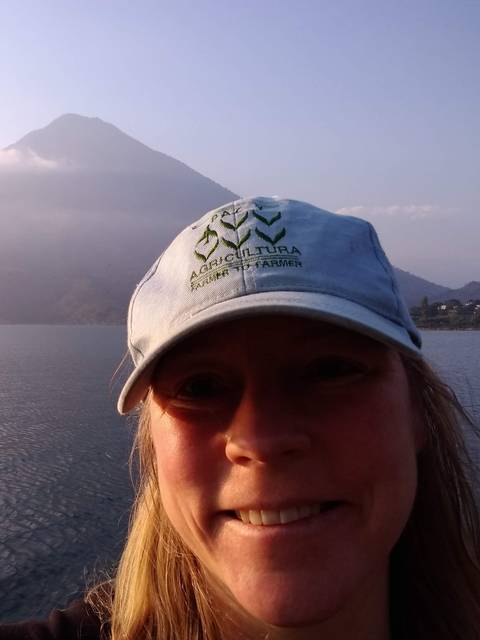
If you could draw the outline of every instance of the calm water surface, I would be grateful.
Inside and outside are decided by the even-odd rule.
[[[111,376],[124,352],[125,332],[123,327],[104,327],[0,326],[0,620],[5,621],[45,615],[53,606],[63,606],[76,595],[81,593],[94,574],[114,564],[124,539],[132,494],[127,462],[132,433],[132,426],[115,412],[115,401],[121,380],[111,389]],[[477,421],[480,417],[480,331],[450,332],[423,332],[426,355],[449,381]]]

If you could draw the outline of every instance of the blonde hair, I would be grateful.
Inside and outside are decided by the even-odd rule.
[[[474,489],[477,473],[477,469],[466,447],[465,437],[467,429],[478,438],[478,433],[473,421],[462,407],[453,391],[443,383],[426,362],[405,358],[404,362],[415,402],[426,430],[426,442],[418,457],[418,488],[411,517],[392,555],[391,572],[391,612],[395,627],[401,630],[398,636],[412,639],[428,638],[456,640],[475,640],[480,626],[480,517]]]
[[[138,427],[130,463],[138,462],[137,474],[138,480],[137,494],[131,516],[128,538],[119,563],[115,580],[99,585],[89,592],[87,599],[109,631],[106,635],[113,640],[171,640],[175,639],[196,640],[218,640],[220,635],[208,592],[206,576],[198,560],[186,546],[171,524],[164,511],[157,480],[156,463],[150,431],[150,392],[143,405],[138,421]]]
[[[418,490],[411,517],[391,556],[391,614],[393,639],[474,640],[480,627],[480,521],[473,490],[473,466],[465,446],[462,425],[474,427],[449,387],[443,384],[425,361],[404,358],[414,401],[426,430],[425,444],[418,457]],[[135,448],[139,462],[139,485],[128,538],[114,582],[107,588],[103,585],[91,591],[87,598],[108,623],[110,640],[219,640],[221,636],[218,615],[212,606],[206,577],[202,567],[171,526],[162,506],[157,479],[153,446],[150,433],[148,396],[140,415]]]

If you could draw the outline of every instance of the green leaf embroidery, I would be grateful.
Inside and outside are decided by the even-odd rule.
[[[275,215],[269,220],[265,217],[253,211],[253,215],[259,220],[265,224],[269,226],[270,226],[275,222],[281,218],[281,212],[279,212]]]
[[[284,228],[272,238],[265,234],[257,228],[255,228],[255,233],[262,239],[273,245],[275,244],[286,235],[286,229]]]
[[[234,224],[224,221],[226,220],[221,219],[221,224],[225,227],[232,230],[237,230],[246,220],[248,216],[248,210],[243,217],[237,222],[239,223]]]
[[[207,252],[205,255],[196,249],[194,250],[194,254],[201,260],[205,263],[219,245],[218,233],[215,231],[210,229],[209,225],[207,225],[206,230],[196,244],[197,248],[203,241],[203,246],[208,246],[210,242],[210,238],[214,237],[213,245],[209,250],[207,247]]]
[[[251,231],[249,230],[241,240],[240,240],[238,244],[223,237],[221,239],[222,241],[226,246],[235,250],[237,250],[247,241],[250,236]]]

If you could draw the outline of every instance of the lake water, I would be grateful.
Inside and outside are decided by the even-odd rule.
[[[19,326],[0,326],[0,620],[7,622],[35,616],[44,616],[53,606],[63,606],[76,595],[81,593],[94,574],[114,565],[125,536],[132,493],[128,464],[133,425],[115,413],[115,404],[122,378],[112,386],[111,377],[125,349],[125,331],[123,327]],[[480,331],[456,332],[423,332],[426,355],[444,375],[478,422],[480,418]]]

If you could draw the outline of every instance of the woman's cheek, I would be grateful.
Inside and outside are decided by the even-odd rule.
[[[161,492],[162,487],[177,491],[188,488],[197,489],[207,482],[214,472],[215,466],[218,466],[218,452],[214,456],[211,436],[203,430],[195,425],[164,414],[161,423],[152,426],[152,432],[153,442],[156,454],[157,468]]]
[[[409,485],[416,468],[416,449],[414,427],[412,423],[412,412],[407,402],[398,402],[397,392],[390,387],[384,394],[381,389],[377,394],[365,393],[364,400],[361,396],[353,398],[351,402],[338,403],[336,410],[331,412],[324,430],[319,432],[320,447],[324,447],[326,454],[324,458],[332,473],[339,481],[346,480],[359,487],[363,484],[390,486],[392,489],[406,480]],[[396,490],[402,490],[399,485]]]
[[[195,462],[194,449],[194,444],[191,439],[185,437],[184,431],[176,426],[168,416],[164,416],[162,423],[159,427],[154,428],[153,439],[157,462],[157,468],[160,481],[184,484],[193,473],[192,466]]]

